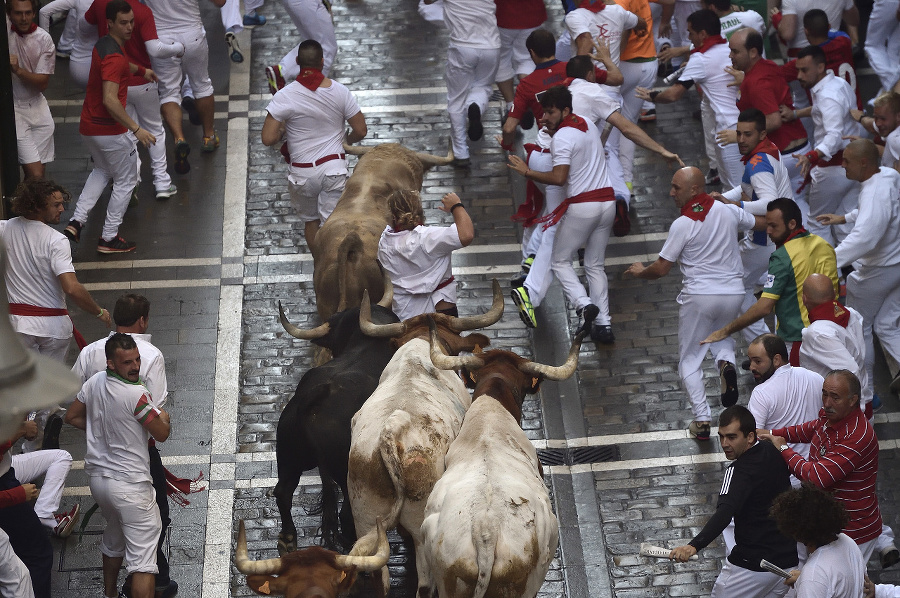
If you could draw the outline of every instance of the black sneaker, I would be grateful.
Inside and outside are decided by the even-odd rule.
[[[881,551],[880,560],[883,569],[886,569],[900,562],[900,551],[893,545],[886,547]]]
[[[520,120],[519,126],[524,130],[530,130],[534,126],[535,122],[535,118],[533,112],[529,109],[527,109]]]
[[[472,141],[478,141],[483,137],[484,129],[481,120],[481,111],[478,105],[473,103],[468,106],[468,118],[469,122],[468,127],[468,138]]]
[[[125,253],[130,252],[135,250],[136,246],[135,242],[128,242],[119,235],[108,241],[106,241],[101,237],[98,242],[97,251],[104,254]]]
[[[590,336],[593,342],[604,344],[613,344],[615,341],[615,337],[613,333],[611,325],[601,325],[594,322],[591,326]]]
[[[182,99],[181,106],[187,114],[192,125],[197,126],[202,125],[202,118],[196,106],[196,103],[194,98],[190,96],[186,96]]]
[[[528,274],[523,271],[518,274],[510,279],[511,288],[516,288],[524,286]]]
[[[599,308],[593,304],[589,304],[586,306],[577,310],[576,311],[576,315],[584,319],[584,321],[581,327],[580,326],[577,332],[592,330],[592,325],[595,319],[599,314]]]
[[[76,220],[70,220],[70,221],[64,230],[63,229],[63,234],[71,241],[77,243],[80,241],[80,236],[83,225]]]
[[[708,185],[721,185],[721,180],[717,169],[710,168],[705,176],[705,183]]]
[[[453,168],[460,169],[469,169],[471,166],[471,162],[470,158],[454,158],[450,164]]]
[[[727,408],[736,404],[739,396],[737,384],[737,374],[734,365],[729,362],[724,362],[720,368],[721,398],[721,405]]]
[[[190,165],[187,158],[190,153],[190,145],[184,140],[179,140],[175,142],[174,150],[175,158],[175,163],[173,167],[176,173],[184,175],[190,171]]]
[[[58,414],[53,414],[48,419],[45,425],[42,445],[40,450],[59,449],[59,438],[63,422],[62,418]]]
[[[530,254],[522,263],[522,272],[529,273],[532,266],[536,257],[536,254]]]

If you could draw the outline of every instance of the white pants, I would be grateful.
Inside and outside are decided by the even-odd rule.
[[[335,208],[347,181],[347,174],[323,175],[321,169],[313,168],[301,169],[292,167],[289,179],[289,187],[291,204],[303,222],[318,221],[323,224]]]
[[[496,81],[500,82],[510,80],[516,75],[523,77],[533,72],[535,66],[525,45],[527,37],[538,28],[518,29],[509,29],[499,28],[500,38],[499,66],[496,75]]]
[[[211,96],[215,93],[208,73],[209,51],[205,30],[201,26],[182,32],[160,31],[160,40],[168,42],[181,42],[185,48],[183,56],[155,59],[151,58],[153,68],[159,79],[159,104],[182,102],[181,87],[184,76],[189,76],[195,99],[199,99]]]
[[[608,294],[608,282],[604,267],[605,253],[615,217],[615,202],[611,201],[578,203],[570,205],[561,220],[556,226],[557,230],[554,240],[551,265],[553,273],[562,285],[569,303],[577,310],[591,304],[596,305],[600,310],[596,320],[598,324],[607,325],[611,322],[610,318]],[[585,245],[584,269],[590,292],[587,293],[579,280],[572,264],[572,260],[578,249]]]
[[[55,125],[45,96],[41,95],[29,102],[19,101],[14,102],[18,157],[19,164],[30,164],[39,162],[44,164],[52,162],[55,157],[54,135]]]
[[[775,249],[774,244],[768,244],[764,246],[757,245],[742,239],[740,246],[740,253],[744,271],[743,281],[745,292],[744,300],[741,306],[741,313],[745,312],[756,302],[755,291],[760,279],[768,270],[769,258]],[[742,331],[742,335],[748,344],[760,335],[771,332],[763,319],[745,327]]]
[[[863,328],[866,346],[865,359],[865,366],[869,382],[874,385],[874,347],[873,330],[878,337],[883,349],[897,361],[900,356],[900,263],[889,266],[879,267],[863,266],[851,273],[847,281],[847,305],[859,311],[863,318]]]
[[[890,547],[897,548],[894,544],[895,540],[895,536],[893,530],[887,525],[883,523],[881,533],[874,541],[874,550],[876,550],[880,553],[881,551]]]
[[[18,337],[26,348],[60,362],[65,362],[66,355],[71,338],[60,339],[49,337],[40,337],[32,335],[17,333]],[[49,417],[58,410],[57,406],[38,411],[35,420],[38,427],[38,436],[32,440],[24,440],[22,446],[22,452],[29,453],[40,450],[43,442],[43,431]]]
[[[131,194],[138,182],[137,161],[137,150],[133,136],[129,134],[99,136],[81,136],[90,153],[94,163],[94,167],[90,174],[76,203],[73,219],[83,224],[87,222],[90,212],[96,204],[111,179],[113,186],[107,209],[107,214],[101,236],[108,241],[115,237],[127,209]]]
[[[30,574],[28,569],[11,548],[8,535],[0,529],[0,598],[34,598],[34,594]]]
[[[90,54],[86,59],[82,60],[69,58],[69,74],[75,84],[83,90],[87,87],[91,63]]]
[[[57,46],[58,50],[71,52],[72,48],[76,41],[77,15],[75,10],[68,10],[65,24]]]
[[[730,189],[740,186],[743,177],[744,165],[741,161],[741,156],[737,144],[729,144],[723,147],[714,141],[715,132],[712,131],[713,147],[718,165],[718,171],[721,181],[723,189]],[[728,128],[735,129],[736,124]],[[715,128],[713,119],[713,130]]]
[[[156,143],[148,148],[153,176],[154,186],[157,191],[167,189],[171,184],[171,178],[167,171],[166,145],[165,140],[166,136],[161,117],[158,87],[157,82],[149,82],[140,86],[128,86],[126,110],[129,115],[141,127],[153,135],[156,139]],[[139,161],[137,170],[140,171]]]
[[[875,0],[868,26],[865,45],[865,50],[870,64],[880,79],[882,90],[890,90],[900,77],[900,63],[897,58],[900,54],[900,26],[896,18],[897,11],[900,6],[900,0]]]
[[[781,159],[788,172],[789,178],[793,192],[793,198],[800,208],[803,218],[803,225],[806,226],[809,213],[808,195],[809,191],[808,186],[804,187],[802,191],[798,191],[803,184],[804,178],[801,173],[801,170],[798,164],[798,159],[793,157],[794,154],[802,155],[811,150],[809,143],[787,154],[781,153]]]
[[[726,559],[722,569],[712,589],[711,598],[782,598],[790,588],[783,584],[784,579],[773,573],[752,571],[732,564]]]
[[[225,31],[231,30],[235,33],[240,33],[243,29],[243,16],[240,7],[240,0],[226,0],[225,4],[221,9],[221,18]],[[244,0],[244,12],[248,14],[259,8],[263,5],[263,0]]]
[[[12,456],[12,466],[15,470],[16,477],[22,484],[29,483],[44,475],[44,482],[34,506],[35,513],[44,525],[52,529],[56,526],[55,514],[59,507],[61,497],[66,478],[71,467],[72,457],[67,451],[59,449],[41,450]]]
[[[701,98],[701,124],[703,132],[704,144],[705,151],[709,161],[709,169],[718,169],[722,166],[718,162],[716,150],[716,133],[715,114],[710,103],[709,98],[707,94],[703,94]]]
[[[706,392],[702,370],[702,363],[708,351],[712,353],[714,360],[735,363],[735,341],[731,335],[720,341],[706,345],[700,344],[709,334],[725,326],[738,316],[744,295],[701,295],[680,293],[677,300],[679,304],[679,373],[690,400],[695,421],[711,421],[711,411],[706,398]]]
[[[678,47],[689,46],[691,42],[688,37],[687,26],[687,17],[691,14],[703,8],[700,1],[692,0],[676,0],[673,15],[672,40],[672,47]],[[676,66],[680,65],[686,59],[680,58],[672,59],[672,64]]]
[[[636,123],[640,113],[643,101],[635,95],[635,90],[638,86],[650,88],[654,85],[657,73],[658,62],[655,60],[646,62],[632,62],[622,61],[619,66],[625,81],[620,88],[621,100],[621,114],[630,121]],[[633,182],[633,165],[635,146],[634,142],[624,137],[618,129],[613,128],[607,141],[606,147],[610,155],[617,154],[621,169],[622,177],[625,182]],[[626,195],[626,200],[630,197],[630,193]]]
[[[337,49],[337,42],[331,15],[325,7],[321,0],[281,0],[300,36],[304,40],[311,39],[321,43],[324,63],[323,72],[327,77],[336,57]],[[291,81],[298,76],[300,70],[296,62],[297,52],[297,45],[279,62],[285,81]]]
[[[857,207],[860,187],[858,182],[847,179],[843,167],[839,166],[829,166],[827,167],[813,167],[812,172],[812,178],[809,187],[809,216],[806,227],[810,233],[818,235],[835,247],[846,236],[853,227],[849,224],[829,226],[824,226],[816,221],[816,216],[827,213],[844,215]]]
[[[125,482],[105,477],[92,475],[88,477],[91,493],[107,522],[100,546],[101,553],[109,557],[116,558],[124,557],[127,572],[158,573],[156,554],[157,545],[162,528],[161,519],[154,489],[151,482]]]
[[[461,159],[469,158],[466,121],[468,106],[475,103],[484,115],[487,107],[498,67],[499,49],[480,49],[456,46],[451,44],[448,49],[445,77],[447,87],[448,109],[451,125],[452,145],[455,157]]]
[[[529,229],[531,233],[528,238],[528,243],[523,244],[527,252],[525,256],[536,255],[529,271],[524,284],[533,307],[539,307],[553,280],[551,265],[556,230],[559,224],[550,227],[544,231],[544,223],[538,223]],[[543,188],[545,199],[542,215],[549,214],[559,206],[565,198],[565,191],[564,187],[553,185],[538,185]],[[530,169],[537,171],[547,171],[552,170],[552,159],[550,153],[532,152],[528,164]]]

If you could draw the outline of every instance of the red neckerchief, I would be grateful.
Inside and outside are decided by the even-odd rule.
[[[726,40],[720,35],[716,35],[712,36],[708,36],[701,45],[701,46],[690,51],[691,54],[696,53],[704,53],[713,46],[726,43]]]
[[[586,9],[592,12],[597,13],[605,9],[606,5],[604,0],[582,0],[578,8]]]
[[[808,310],[809,319],[811,323],[820,320],[825,320],[833,322],[844,328],[848,325],[850,317],[850,312],[835,299],[830,302],[826,302]]]
[[[21,37],[24,37],[34,32],[38,27],[36,23],[32,22],[28,30],[24,33],[20,32],[15,25],[11,23],[11,32],[15,32],[17,34]]]
[[[302,68],[299,75],[297,76],[296,81],[311,91],[315,91],[320,85],[325,78],[325,77],[321,70],[310,67]]]
[[[586,121],[572,112],[568,117],[562,119],[556,131],[565,127],[572,127],[582,132],[588,132],[588,127]]]
[[[780,160],[780,152],[777,146],[770,140],[767,138],[760,141],[756,147],[748,154],[740,159],[745,165],[753,156],[759,153],[765,153],[778,160]]]
[[[693,220],[703,222],[709,213],[711,208],[715,201],[712,197],[705,193],[701,193],[696,195],[686,204],[681,209],[681,214]]]
[[[796,229],[787,237],[785,241],[782,245],[786,244],[788,242],[799,235],[809,232],[801,226]]]

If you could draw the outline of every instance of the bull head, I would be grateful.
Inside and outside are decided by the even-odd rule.
[[[235,567],[242,573],[248,576],[247,582],[254,591],[263,594],[283,595],[291,597],[304,595],[307,587],[296,587],[299,583],[313,585],[319,590],[315,595],[324,597],[348,590],[355,580],[357,571],[375,572],[387,565],[390,549],[383,523],[379,516],[376,521],[378,540],[374,555],[368,556],[356,556],[342,555],[317,547],[310,547],[283,557],[256,561],[249,559],[246,540],[244,521],[239,522],[238,538],[234,559]],[[303,573],[318,575],[298,575],[300,568],[304,569]]]
[[[309,330],[300,328],[292,324],[287,318],[280,301],[278,304],[279,308],[280,322],[287,333],[296,338],[304,340],[314,340],[325,336],[331,331],[331,326],[328,321],[315,328]],[[386,271],[382,270],[383,274],[384,290],[382,299],[376,304],[387,309],[391,308],[393,296],[393,288],[389,277]],[[368,306],[368,295],[364,295],[364,303]],[[370,307],[368,312],[371,313]]]
[[[498,321],[502,316],[504,308],[503,296],[499,282],[494,278],[492,286],[493,298],[492,306],[488,312],[478,316],[456,317],[448,317],[448,327],[455,332],[461,332],[488,327]],[[380,325],[372,323],[367,291],[365,291],[360,309],[360,328],[365,335],[376,337],[397,337],[406,334],[410,327],[409,323],[415,321],[418,316],[406,321],[397,323]]]
[[[582,331],[577,334],[570,349],[566,362],[560,366],[551,366],[531,361],[523,361],[518,364],[518,368],[521,372],[530,376],[556,381],[567,379],[573,374],[577,366],[579,350],[586,332]],[[484,366],[485,360],[477,355],[449,356],[445,354],[436,330],[433,326],[431,331],[431,359],[436,368],[447,370],[455,370],[464,368],[474,372]]]
[[[455,159],[451,143],[449,147],[447,156],[441,157],[421,152],[415,152],[415,155],[426,168],[433,166],[448,165]],[[344,153],[352,155],[361,156],[366,154],[377,146],[358,146],[350,145],[345,142],[343,144]]]

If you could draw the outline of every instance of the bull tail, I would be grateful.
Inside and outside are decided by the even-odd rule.
[[[385,421],[380,438],[380,449],[382,458],[394,485],[396,499],[389,516],[385,523],[392,526],[396,524],[405,500],[422,501],[427,499],[436,481],[433,462],[421,449],[404,445],[404,440],[409,438],[409,431],[413,425],[410,415],[405,411],[397,409]]]
[[[363,254],[364,248],[362,240],[356,232],[350,232],[341,243],[338,249],[337,256],[337,268],[339,295],[339,303],[336,311],[340,312],[354,306],[354,301],[358,304],[358,297],[351,301],[348,297],[348,278],[352,273],[347,265],[356,263]]]
[[[477,578],[472,598],[483,598],[488,590],[495,558],[497,538],[499,531],[497,521],[486,513],[481,517],[476,517],[472,538],[476,553]]]

